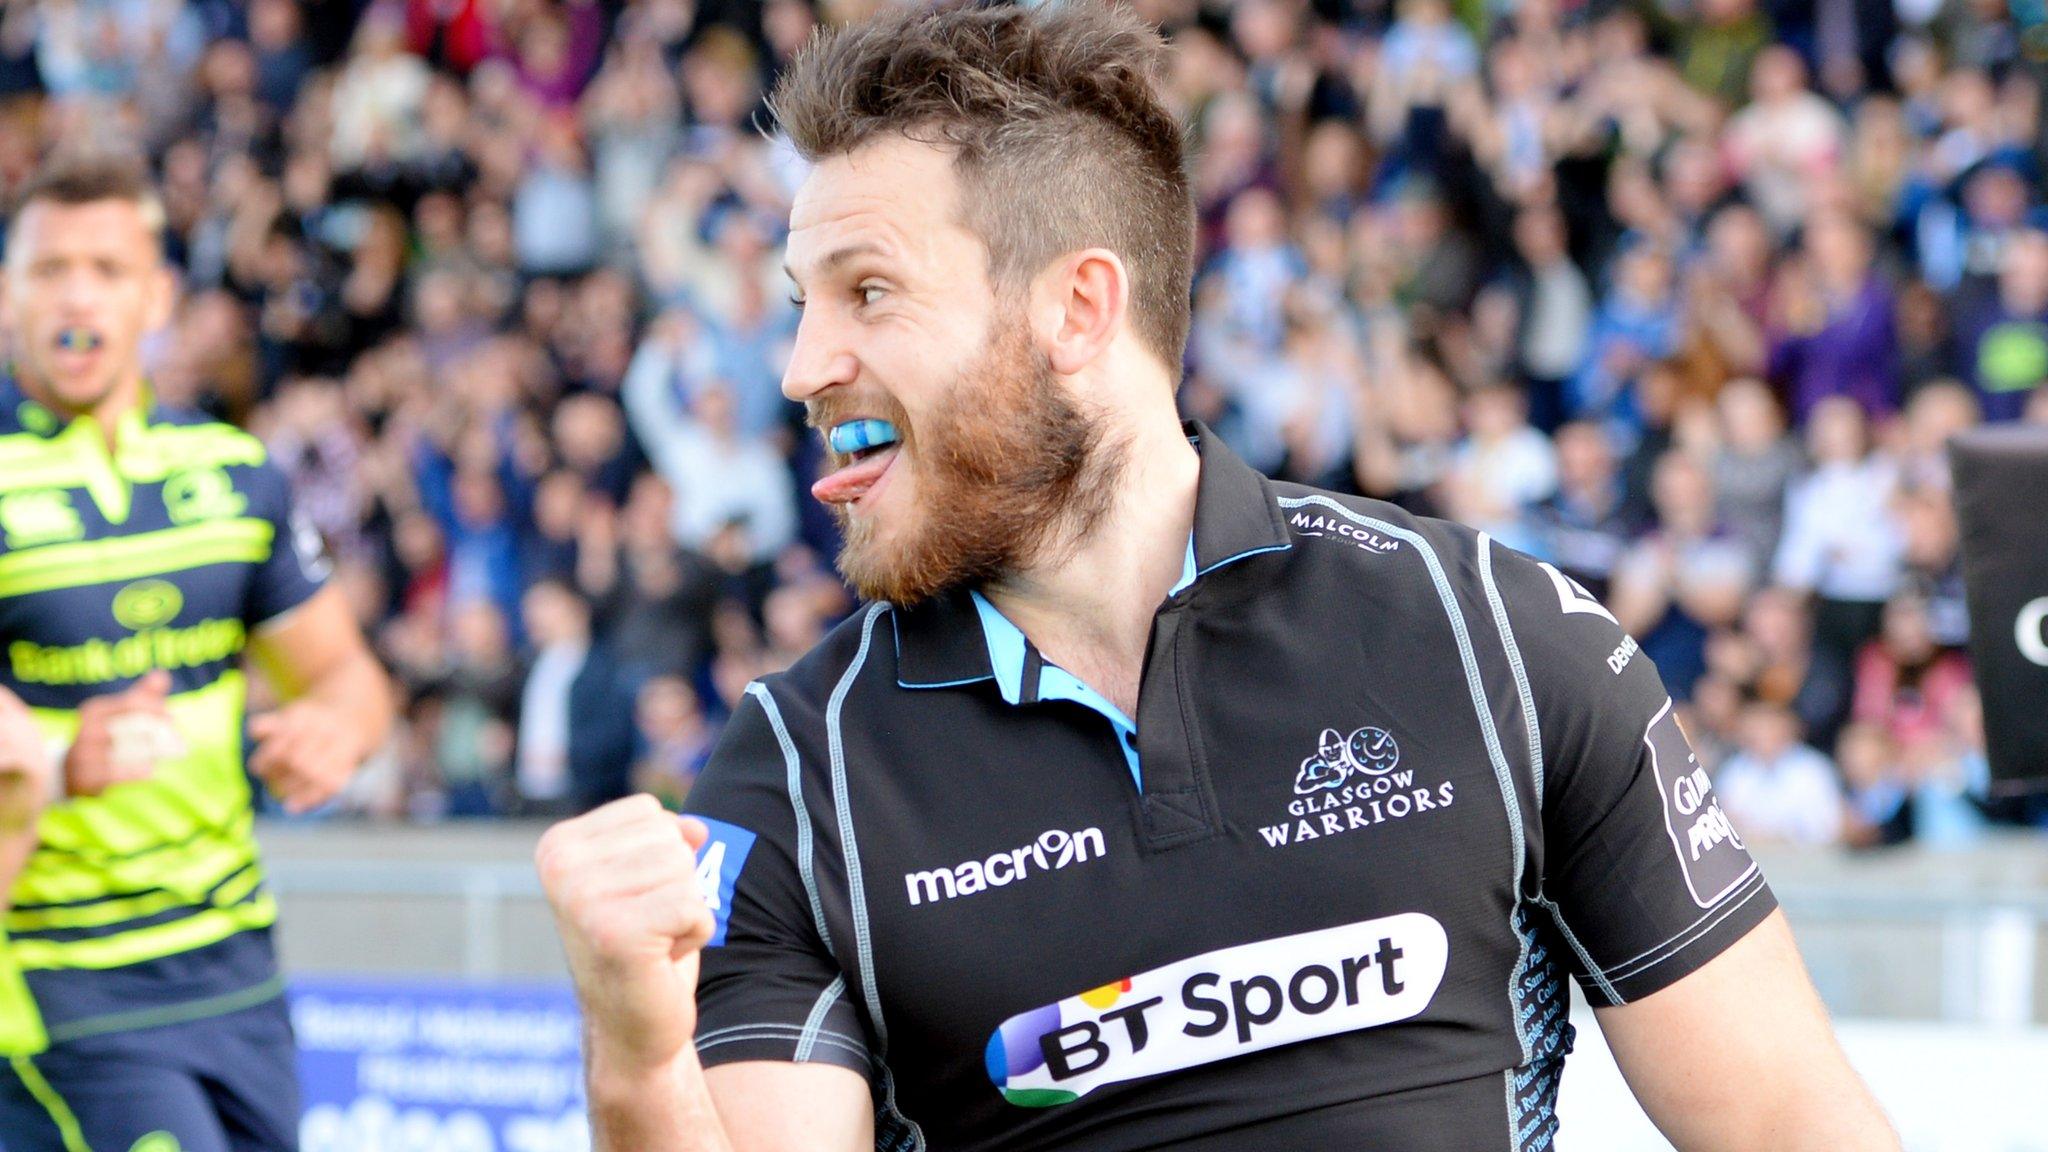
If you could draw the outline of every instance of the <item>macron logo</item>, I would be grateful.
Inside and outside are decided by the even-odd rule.
[[[1072,833],[1056,829],[1041,833],[1031,843],[979,859],[971,859],[951,867],[910,873],[905,876],[908,901],[913,906],[971,895],[988,889],[1003,887],[1027,877],[1034,867],[1040,872],[1054,871],[1102,857],[1107,850],[1101,829],[1092,827]]]

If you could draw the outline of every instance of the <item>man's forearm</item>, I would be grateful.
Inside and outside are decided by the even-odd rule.
[[[374,659],[366,652],[341,662],[307,685],[299,699],[314,701],[342,715],[348,722],[351,731],[359,735],[361,743],[357,751],[357,760],[368,756],[383,746],[394,715],[389,681]]]
[[[594,1152],[734,1152],[707,1088],[703,1070],[692,1051],[687,1051],[668,1067],[649,1070],[627,1068],[607,1057],[600,1039],[590,1036],[587,1040],[589,1116]]]
[[[1899,1152],[1899,1139],[1865,1084],[1844,1063],[1838,1073],[1819,1081],[1801,1081],[1797,1088],[1781,1092],[1778,1099],[1761,1101],[1764,1106],[1753,1111],[1749,1122],[1739,1121],[1697,1144],[1681,1144],[1680,1148],[1743,1150],[1765,1148],[1794,1152]]]

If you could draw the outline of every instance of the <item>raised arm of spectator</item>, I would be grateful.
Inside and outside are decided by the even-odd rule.
[[[704,434],[685,409],[672,384],[676,350],[671,337],[658,330],[644,340],[629,365],[621,386],[621,397],[630,426],[651,460],[666,474],[671,474],[678,456],[699,444]]]
[[[499,415],[494,429],[499,451],[498,479],[513,521],[524,528],[532,525],[534,506],[540,473],[544,468],[547,451],[543,435],[530,425],[530,419],[512,410]]]
[[[409,447],[415,488],[421,507],[446,528],[455,525],[454,486],[454,464],[429,435],[417,435]]]

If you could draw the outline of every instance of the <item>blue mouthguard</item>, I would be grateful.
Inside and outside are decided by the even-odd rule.
[[[83,328],[71,327],[63,330],[59,335],[58,345],[66,350],[95,349],[102,343],[96,334]]]
[[[895,443],[901,438],[892,422],[876,419],[861,419],[836,426],[828,431],[828,442],[833,451],[843,454],[851,454],[868,448]]]

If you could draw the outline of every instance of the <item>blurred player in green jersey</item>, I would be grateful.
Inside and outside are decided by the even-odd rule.
[[[266,1152],[296,1148],[298,1098],[291,1035],[269,931],[277,911],[256,857],[251,773],[291,812],[328,801],[383,739],[391,717],[390,689],[337,590],[326,587],[318,537],[294,517],[286,480],[255,437],[202,415],[161,406],[143,375],[142,339],[170,319],[176,289],[162,252],[163,214],[141,165],[123,159],[82,157],[58,162],[36,176],[7,227],[0,309],[10,360],[0,379],[0,895],[0,1127],[8,1152]],[[275,711],[245,719],[244,653],[253,656],[286,702]]]

